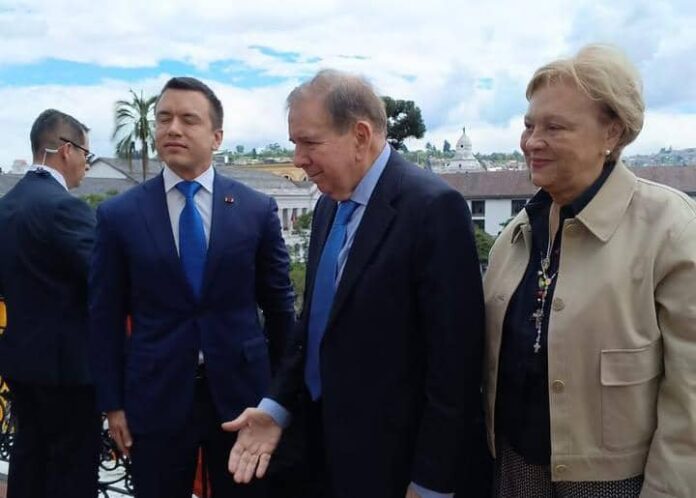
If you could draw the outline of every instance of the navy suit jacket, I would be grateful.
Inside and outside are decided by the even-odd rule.
[[[272,354],[281,350],[294,321],[294,296],[288,274],[289,259],[282,236],[274,200],[216,172],[214,179],[211,230],[201,298],[197,300],[186,279],[177,253],[168,213],[162,174],[102,204],[97,211],[97,236],[90,280],[90,312],[94,374],[99,408],[104,411],[125,409],[129,427],[135,434],[181,430],[193,402],[195,377],[199,351],[203,351],[210,388],[221,421],[234,419],[245,407],[255,405],[266,392],[270,381],[269,347]],[[125,323],[127,314],[132,317],[132,333],[127,337]],[[265,331],[260,319],[257,305],[264,311]]]
[[[0,201],[0,293],[6,300],[8,319],[7,327],[0,339],[0,375],[19,382],[58,385],[81,385],[90,383],[88,357],[87,280],[89,258],[94,240],[95,213],[86,203],[67,192],[47,171],[27,173]]]
[[[323,434],[333,496],[337,498],[402,498],[411,480],[429,489],[442,492],[453,492],[470,432],[481,410],[480,389],[484,319],[481,278],[469,210],[463,197],[437,177],[409,163],[393,151],[367,205],[342,274],[320,350]],[[325,196],[319,200],[315,209],[309,250],[305,306],[295,332],[294,343],[288,348],[269,396],[292,411],[307,397],[303,377],[307,329],[314,279],[323,246],[336,212],[336,202]]]

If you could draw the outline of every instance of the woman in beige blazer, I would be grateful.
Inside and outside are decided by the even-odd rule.
[[[495,497],[681,497],[696,498],[696,206],[685,194],[636,177],[619,160],[623,148],[635,139],[642,127],[644,108],[639,75],[622,53],[608,46],[587,46],[571,59],[558,60],[538,69],[527,87],[528,108],[521,144],[533,183],[541,188],[519,215],[507,225],[493,247],[484,283],[487,315],[487,335],[485,381],[489,445],[496,458]]]

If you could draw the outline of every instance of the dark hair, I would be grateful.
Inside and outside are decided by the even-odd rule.
[[[173,77],[163,87],[158,97],[157,102],[158,103],[165,91],[169,89],[193,91],[202,93],[206,98],[210,104],[210,117],[214,129],[221,129],[223,125],[223,108],[221,102],[210,88],[200,80],[192,77]]]
[[[387,129],[387,119],[384,103],[367,80],[359,76],[330,69],[325,69],[320,71],[310,80],[295,88],[289,95],[287,99],[287,107],[291,108],[295,103],[309,95],[323,97],[325,107],[331,119],[333,127],[336,131],[343,133],[358,120],[366,119],[374,126],[376,131],[386,135]]]
[[[59,148],[63,143],[59,137],[65,137],[79,144],[83,144],[85,140],[85,135],[90,131],[86,126],[73,117],[60,111],[53,109],[47,109],[40,114],[33,123],[30,134],[30,139],[32,152],[36,157],[44,148]]]

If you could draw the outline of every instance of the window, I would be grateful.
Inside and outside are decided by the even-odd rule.
[[[485,214],[485,201],[481,200],[472,200],[471,203],[471,211],[473,216],[484,216]]]
[[[479,219],[475,219],[477,220],[473,220],[473,224],[480,229],[485,231],[485,220]]]
[[[514,216],[518,214],[525,207],[527,200],[525,199],[512,199],[511,204],[511,215]]]

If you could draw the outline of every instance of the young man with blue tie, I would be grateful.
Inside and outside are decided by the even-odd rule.
[[[294,321],[294,296],[288,274],[289,259],[281,234],[274,200],[218,173],[211,167],[213,151],[221,145],[223,112],[220,101],[208,86],[193,78],[181,77],[167,81],[158,99],[155,111],[157,152],[165,165],[162,174],[101,205],[97,214],[97,239],[90,285],[94,367],[99,407],[107,413],[110,431],[122,452],[131,455],[136,496],[144,498],[182,498],[191,496],[198,449],[201,445],[214,497],[264,497],[264,483],[249,489],[236,485],[226,471],[226,456],[234,440],[222,431],[219,423],[239,414],[245,405],[258,402],[270,384],[270,352],[279,352]],[[130,314],[133,331],[127,337],[124,325]],[[265,329],[260,322],[256,306],[263,310]]]
[[[308,442],[311,482],[304,497],[356,498],[451,497],[465,457],[476,458],[471,433],[481,409],[480,390],[483,326],[483,303],[480,273],[470,215],[465,199],[437,177],[407,162],[386,143],[387,119],[382,101],[362,78],[326,69],[294,90],[288,98],[290,139],[295,143],[295,162],[323,192],[314,212],[308,260],[306,298],[292,347],[288,348],[269,395],[257,408],[250,408],[224,428],[241,431],[230,456],[230,470],[241,483],[264,475],[283,428],[303,417]]]

